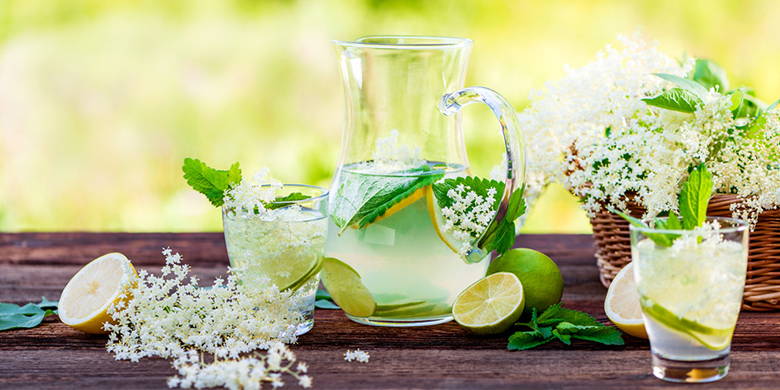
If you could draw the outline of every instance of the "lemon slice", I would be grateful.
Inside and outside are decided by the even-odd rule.
[[[378,217],[371,223],[375,223],[380,221],[389,217],[419,200],[426,196],[426,193],[430,191],[431,185],[420,188],[402,200],[395,204],[385,211],[385,213]]]
[[[439,208],[436,203],[436,199],[431,186],[429,186],[424,189],[426,189],[426,203],[430,219],[436,233],[440,240],[451,250],[458,255],[459,253],[458,247],[462,245],[461,241],[454,238],[442,230],[441,226],[444,224],[443,217]]]
[[[129,287],[129,283],[135,277],[136,273],[130,261],[122,253],[109,253],[94,260],[83,267],[72,277],[63,290],[59,300],[58,315],[62,322],[76,329],[89,333],[106,333],[103,329],[104,322],[111,322],[111,318],[107,311],[110,305],[119,300],[119,296]]]
[[[607,316],[616,326],[624,332],[632,336],[647,339],[648,337],[642,316],[642,312],[640,304],[640,299],[634,279],[633,270],[633,263],[630,263],[622,268],[610,284],[604,304],[604,308]]]
[[[322,260],[322,280],[324,285],[337,305],[339,305],[345,313],[358,317],[368,317],[372,315],[376,309],[376,304],[372,295],[368,289],[362,282],[360,275],[351,267],[345,263],[333,258],[327,257]]]
[[[499,334],[509,329],[520,317],[524,308],[524,298],[523,287],[516,275],[506,272],[499,272],[481,279],[467,288],[458,295],[453,305],[452,311],[454,319],[461,325],[478,334]]]

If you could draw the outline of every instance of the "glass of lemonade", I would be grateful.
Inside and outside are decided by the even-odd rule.
[[[223,207],[223,221],[225,240],[232,270],[238,275],[242,283],[261,286],[272,282],[281,290],[294,290],[294,301],[298,306],[304,320],[299,326],[295,335],[307,333],[314,325],[313,317],[315,297],[318,286],[327,233],[326,207],[328,192],[323,188],[309,185],[291,184],[283,184],[276,189],[276,196],[280,198],[287,197],[291,200],[269,202],[263,210],[233,210]]]
[[[746,274],[748,249],[748,224],[736,219],[708,217],[703,227],[692,230],[663,230],[631,226],[632,259],[634,263],[634,275],[640,298],[640,303],[651,346],[653,374],[660,379],[675,382],[711,382],[723,378],[728,372],[731,341],[741,305]],[[668,247],[658,235],[664,235],[674,240]]]

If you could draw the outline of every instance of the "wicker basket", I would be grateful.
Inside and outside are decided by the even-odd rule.
[[[765,311],[780,310],[780,209],[762,212],[754,230],[750,234],[748,269],[743,304],[744,309],[756,311]],[[623,218],[606,210],[601,210],[591,221],[596,249],[596,257],[602,284],[608,286],[619,270],[631,261],[630,234],[628,224]],[[715,195],[711,200],[708,207],[708,216],[732,217],[730,206],[740,201],[733,195]],[[631,215],[641,217],[645,210],[637,205],[629,205]]]

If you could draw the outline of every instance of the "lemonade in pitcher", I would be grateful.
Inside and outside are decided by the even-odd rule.
[[[329,202],[329,229],[322,277],[325,287],[350,318],[364,324],[391,326],[429,325],[451,320],[451,303],[462,289],[484,276],[490,253],[507,249],[514,241],[514,221],[522,212],[523,149],[514,111],[496,92],[480,87],[462,89],[471,40],[455,38],[416,37],[366,37],[353,42],[338,42],[347,100],[347,125],[343,139],[342,158],[332,186]],[[506,146],[505,167],[495,180],[471,176],[457,113],[461,107],[474,102],[485,102],[499,119]]]

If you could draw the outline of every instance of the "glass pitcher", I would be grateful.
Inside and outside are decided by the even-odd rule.
[[[458,293],[485,274],[491,249],[484,244],[484,230],[506,218],[512,194],[522,187],[525,165],[523,144],[514,109],[497,92],[481,87],[463,88],[472,40],[459,38],[399,36],[368,36],[352,42],[337,41],[346,98],[347,121],[342,141],[342,153],[329,198],[330,221],[323,275],[323,283],[351,320],[365,324],[387,326],[416,326],[443,323],[452,319],[451,306]],[[477,199],[483,203],[464,206],[470,200],[467,187],[441,187],[446,180],[471,175],[458,111],[461,107],[475,102],[487,104],[499,121],[505,145],[505,167],[492,191]],[[467,211],[481,207],[482,214],[472,213],[475,221],[457,220],[458,207]]]

